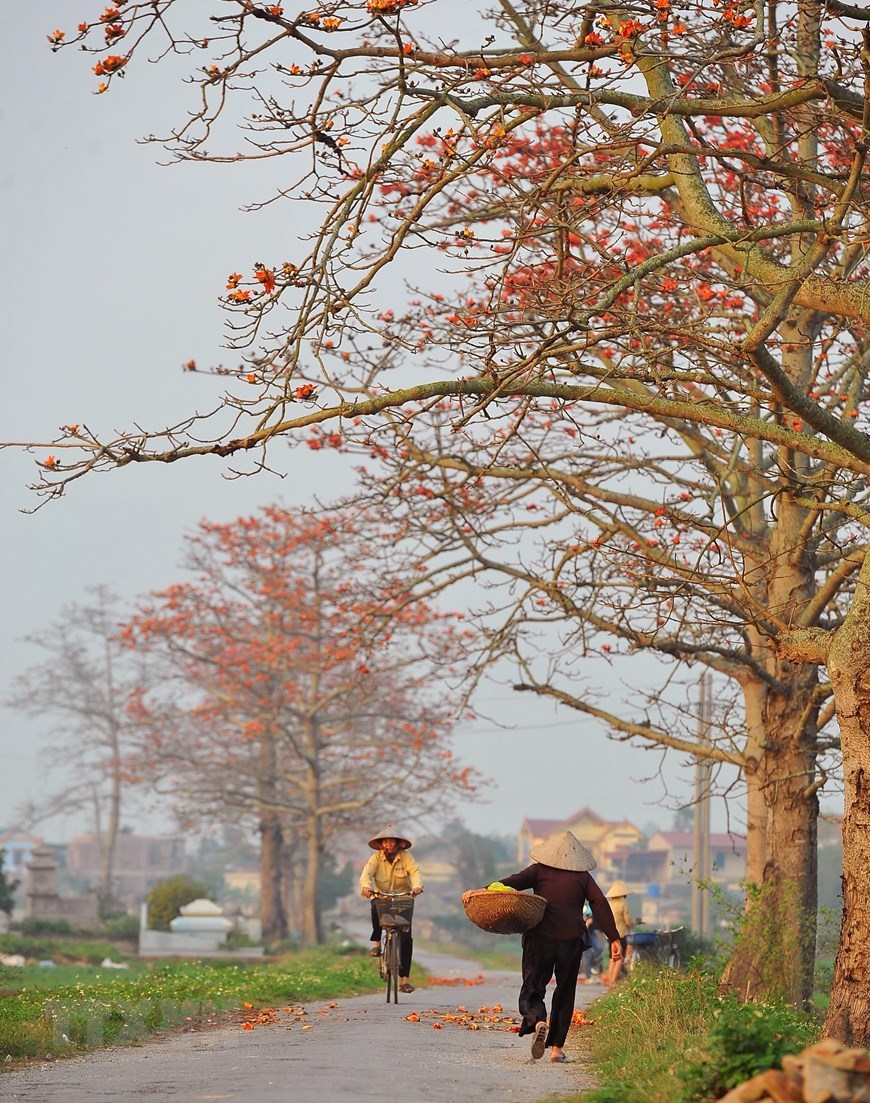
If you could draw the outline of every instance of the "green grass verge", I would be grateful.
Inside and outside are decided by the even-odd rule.
[[[223,962],[174,962],[139,966],[131,972],[80,968],[18,969],[0,967],[0,1058],[70,1054],[94,1047],[134,1043],[151,1033],[186,1023],[214,1020],[221,1012],[241,1009],[245,1003],[263,1007],[345,997],[379,990],[381,983],[366,952],[320,948],[289,955],[274,964]]]
[[[591,1008],[592,1026],[584,1029],[579,1043],[592,1062],[599,1088],[582,1096],[584,1103],[708,1103],[759,1072],[777,1066],[784,1053],[797,1052],[817,1039],[821,1025],[810,1017],[779,1005],[741,1004],[734,996],[718,996],[716,978],[697,969],[685,972],[638,970]]]

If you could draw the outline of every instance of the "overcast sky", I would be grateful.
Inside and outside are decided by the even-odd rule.
[[[136,66],[132,75],[97,97],[89,60],[73,49],[52,55],[46,35],[96,13],[94,1],[51,0],[2,6],[2,136],[2,369],[4,374],[0,440],[51,440],[62,424],[83,423],[102,433],[138,424],[155,429],[212,404],[213,382],[179,370],[191,357],[203,364],[236,359],[222,350],[222,317],[217,301],[230,271],[249,271],[255,259],[279,255],[276,243],[293,241],[292,207],[245,215],[238,208],[258,195],[255,169],[206,165],[158,167],[159,149],[135,140],[172,122],[183,110],[177,84],[162,79],[160,67]],[[351,475],[342,462],[321,452],[291,452],[274,445],[287,476],[226,480],[220,461],[208,458],[94,476],[74,485],[66,497],[29,516],[21,512],[38,504],[25,487],[36,478],[35,454],[0,451],[4,599],[2,625],[3,693],[15,675],[39,657],[21,638],[53,622],[64,605],[85,600],[87,587],[105,583],[126,599],[177,580],[182,536],[203,517],[223,521],[278,499],[287,506],[334,498],[351,489]],[[656,773],[659,756],[610,742],[595,723],[493,685],[482,694],[481,707],[498,722],[517,724],[506,730],[488,721],[459,734],[458,754],[493,779],[486,803],[460,810],[469,827],[483,832],[515,834],[524,816],[561,818],[588,804],[604,817],[669,827],[673,813],[659,805],[663,786],[639,780]],[[38,800],[47,779],[39,742],[44,725],[4,710],[0,738],[0,827],[10,824],[23,799]],[[45,831],[53,841],[66,841],[84,826],[80,821],[54,820]],[[690,771],[673,761],[666,773],[677,794],[689,795]],[[724,828],[725,812],[720,802],[714,810],[714,829]]]

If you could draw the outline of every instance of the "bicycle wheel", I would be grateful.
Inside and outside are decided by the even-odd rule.
[[[666,961],[667,968],[675,969],[679,969],[681,964],[680,955],[679,950],[677,946],[669,946]]]
[[[398,998],[400,971],[400,940],[398,932],[394,930],[392,941],[392,965],[391,963],[393,982],[393,1002],[397,1004]]]
[[[391,986],[392,982],[391,963],[390,959],[391,955],[392,935],[389,930],[385,930],[384,935],[383,948],[381,960],[382,970],[382,977],[385,981],[386,985],[386,1002],[389,1003],[391,998]]]
[[[399,957],[398,937],[394,929],[388,929],[384,953],[384,964],[386,983],[386,1002],[390,1003],[392,995],[392,1001],[398,1003]]]

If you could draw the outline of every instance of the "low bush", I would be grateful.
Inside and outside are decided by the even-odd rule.
[[[170,930],[170,921],[180,915],[180,908],[199,898],[209,898],[214,891],[206,881],[197,881],[184,874],[160,882],[150,889],[145,898],[148,908],[149,927],[155,930]]]
[[[67,919],[45,919],[26,917],[11,927],[25,936],[56,935],[70,935],[80,933]]]
[[[713,1012],[714,1020],[697,1052],[689,1055],[674,1071],[682,1087],[674,1093],[674,1103],[707,1103],[763,1071],[780,1067],[783,1055],[800,1051],[818,1039],[819,1026],[808,1017],[788,1007],[774,1005],[744,1004],[729,994]]]
[[[139,917],[127,914],[122,914],[106,920],[103,926],[103,931],[107,937],[112,938],[134,940],[138,938],[140,923]]]

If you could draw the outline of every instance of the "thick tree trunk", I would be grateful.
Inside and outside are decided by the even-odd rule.
[[[828,669],[835,695],[840,731],[844,781],[843,866],[843,913],[840,944],[836,960],[831,1000],[825,1024],[825,1033],[850,1046],[870,1047],[870,894],[867,889],[870,866],[870,557],[866,558],[859,577],[853,602],[844,623],[834,634],[828,655]]]
[[[762,791],[768,811],[767,832],[768,854],[755,902],[755,913],[744,932],[742,954],[746,967],[742,978],[744,997],[760,994],[781,998],[797,1006],[807,1006],[812,998],[817,904],[817,829],[818,803],[814,787],[816,747],[813,701],[817,678],[815,667],[794,667],[787,662],[778,664],[777,680],[789,689],[786,693],[768,692],[765,709],[766,752],[762,766]]]
[[[815,790],[817,742],[816,665],[797,665],[776,653],[767,639],[756,633],[752,643],[757,659],[769,673],[769,681],[745,685],[746,714],[761,726],[760,740],[750,725],[746,754],[746,776],[750,797],[756,787],[766,808],[766,852],[761,875],[756,881],[757,865],[748,866],[746,903],[739,936],[722,981],[745,999],[760,996],[783,999],[797,1006],[806,1006],[812,997],[817,913],[817,834],[818,802]],[[814,592],[814,558],[802,549],[801,532],[807,514],[786,495],[782,495],[766,558],[747,569],[747,578],[757,577],[756,596],[783,618],[795,618]]]
[[[276,808],[277,753],[274,738],[268,733],[264,733],[259,748],[257,786],[260,809],[259,831],[261,836],[261,890],[260,915],[263,938],[267,943],[281,941],[287,937],[287,919],[284,905],[283,882],[284,873],[283,826]]]
[[[319,816],[313,815],[308,818],[306,838],[306,866],[302,908],[302,941],[304,945],[317,945],[323,943],[323,935],[320,908],[320,897],[322,852],[320,822]]]
[[[287,935],[287,921],[283,900],[282,882],[284,869],[283,852],[283,830],[278,813],[267,811],[261,815],[259,830],[261,837],[261,894],[260,915],[263,940],[267,943],[273,943],[285,939]]]
[[[298,935],[302,928],[304,871],[304,856],[300,853],[301,847],[298,832],[292,830],[289,842],[285,832],[284,854],[285,862],[284,899],[289,931]]]
[[[108,821],[104,835],[100,840],[100,869],[98,894],[101,911],[107,911],[113,904],[115,895],[113,883],[114,863],[117,840],[120,829],[121,807],[121,782],[116,767],[111,782],[111,788],[109,800]]]
[[[816,842],[818,803],[812,786],[815,770],[815,732],[812,703],[816,679],[816,667],[791,668],[786,662],[777,673],[790,690],[787,694],[767,692],[764,709],[765,750],[746,777],[751,803],[763,802],[766,813],[765,831],[766,853],[761,870],[748,864],[745,908],[740,933],[721,982],[745,999],[761,996],[779,998],[802,1007],[812,998],[817,900],[817,867]]]
[[[762,885],[775,885],[776,910],[768,917],[774,921],[780,972],[777,984],[784,999],[798,1006],[808,1006],[812,1000],[818,902],[817,875],[817,847],[818,803],[815,786],[817,746],[814,700],[817,683],[817,668],[782,663],[778,672],[780,680],[791,689],[787,695],[773,694],[768,696],[769,767],[765,796],[768,807],[768,860]]]

